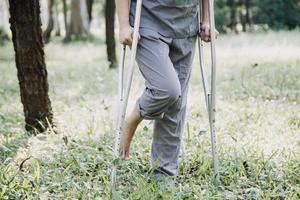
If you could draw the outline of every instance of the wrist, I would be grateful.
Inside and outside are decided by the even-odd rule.
[[[130,26],[129,21],[123,21],[125,22],[120,22],[120,26],[119,24],[120,28],[121,29],[122,29],[126,28]]]
[[[209,26],[209,20],[204,19],[201,23],[201,25],[208,26]]]

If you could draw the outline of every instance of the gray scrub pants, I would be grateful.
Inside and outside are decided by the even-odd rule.
[[[140,70],[145,80],[145,90],[137,102],[140,114],[143,119],[154,120],[154,134],[152,143],[151,158],[151,163],[153,168],[157,169],[156,172],[168,175],[175,175],[180,150],[182,130],[183,131],[186,108],[188,87],[191,71],[191,67],[195,49],[196,36],[189,37],[182,39],[178,39],[166,38],[153,31],[147,30],[141,30],[141,39],[139,40],[136,59]]]

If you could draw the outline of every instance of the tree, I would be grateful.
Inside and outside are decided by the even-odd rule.
[[[89,34],[89,29],[88,18],[86,2],[85,0],[72,0],[71,3],[71,13],[70,17],[68,30],[67,35],[66,37],[69,38],[72,36],[74,36],[78,38],[82,38],[88,36]]]
[[[62,0],[63,6],[63,11],[64,21],[65,33],[67,34],[68,33],[68,29],[67,14],[67,5],[66,0]]]
[[[61,35],[60,26],[59,19],[59,15],[58,2],[55,0],[55,11],[54,20],[55,36],[59,36]]]
[[[256,0],[255,3],[257,7],[257,11],[256,12],[254,17],[253,15],[253,20],[255,23],[268,24],[271,28],[278,29],[285,28],[292,29],[300,26],[300,4],[298,0],[279,0],[275,1],[269,0]]]
[[[50,40],[52,31],[55,30],[55,34],[56,36],[60,36],[60,27],[58,17],[58,4],[56,0],[48,0],[48,22],[47,27],[43,34],[43,38],[45,43],[48,43]]]
[[[40,9],[39,0],[9,0],[10,9],[9,10],[11,15],[10,20],[12,35],[12,39],[15,52],[15,58],[20,89],[21,102],[22,102],[26,122],[25,129],[31,133],[44,132],[53,122],[53,116],[50,99],[49,100],[48,89],[47,71],[44,56],[44,50],[42,38],[42,34],[40,14]]]
[[[108,60],[110,63],[110,68],[114,68],[117,64],[116,57],[116,50],[114,29],[115,15],[115,1],[113,0],[106,0],[105,13],[106,31],[106,37],[107,55]]]
[[[89,25],[91,23],[93,16],[92,18],[93,6],[94,0],[86,0],[88,15],[88,19]]]
[[[8,15],[8,8],[6,4],[6,1],[0,1],[0,45],[2,45],[7,41],[9,40],[9,37],[6,31],[6,28],[9,26],[7,25],[8,19],[7,21]]]
[[[228,1],[228,5],[230,8],[230,22],[229,26],[231,30],[236,30],[237,20],[237,4],[236,0],[230,0]]]
[[[250,14],[251,6],[251,1],[249,0],[245,0],[245,11],[246,9],[245,17],[246,25],[247,23],[250,27],[252,23]]]
[[[48,22],[47,27],[43,34],[43,36],[45,43],[48,43],[50,39],[52,31],[53,31],[54,27],[54,18],[53,14],[54,10],[55,0],[48,0],[48,8],[47,6],[48,12]]]
[[[216,27],[218,31],[222,32],[226,32],[228,28],[227,27],[227,26],[230,22],[230,17],[229,15],[230,9],[227,5],[227,0],[219,0],[215,2],[216,4],[215,9],[215,13]]]

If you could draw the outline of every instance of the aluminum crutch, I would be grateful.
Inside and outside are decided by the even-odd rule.
[[[117,172],[115,160],[118,159],[118,152],[119,148],[120,136],[122,132],[124,120],[125,118],[128,101],[132,82],[133,75],[135,64],[135,60],[138,41],[141,14],[142,0],[137,0],[134,25],[133,38],[131,49],[131,53],[128,72],[128,79],[126,83],[127,87],[126,88],[125,93],[123,93],[124,88],[123,83],[124,85],[124,74],[125,56],[126,46],[123,46],[122,50],[121,51],[121,56],[120,60],[121,60],[119,67],[119,74],[118,79],[119,77],[118,90],[118,106],[117,127],[117,134],[115,138],[114,155],[114,160],[111,175],[111,185],[113,186],[115,185],[116,177],[116,170]]]
[[[217,151],[216,137],[215,128],[215,111],[216,113],[215,104],[216,79],[216,52],[215,45],[216,33],[215,29],[214,8],[214,0],[209,0],[209,6],[208,4],[209,12],[210,33],[211,67],[211,80],[210,90],[208,90],[208,84],[205,76],[204,65],[203,47],[203,43],[200,36],[198,38],[199,57],[200,61],[200,67],[203,86],[205,98],[209,121],[211,137],[212,153],[213,165],[214,173],[214,177],[217,183],[219,183],[219,165]],[[201,20],[202,10],[202,0],[199,0],[199,8],[198,19],[200,24]]]

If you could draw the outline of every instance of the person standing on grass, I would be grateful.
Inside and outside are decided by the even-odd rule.
[[[151,152],[151,163],[156,177],[175,176],[176,172],[181,142],[182,131],[184,124],[186,110],[188,86],[191,72],[191,67],[194,55],[197,33],[207,43],[210,39],[210,32],[208,6],[209,0],[202,0],[203,13],[201,13],[202,17],[202,23],[198,25],[198,0],[143,0],[140,28],[140,38],[137,48],[136,60],[140,70],[145,80],[145,89],[142,95],[138,99],[135,107],[129,116],[125,119],[120,141],[119,153],[122,158],[127,159],[129,155],[130,144],[139,123],[143,120],[154,120],[154,133]],[[120,43],[131,46],[132,42],[133,28],[135,16],[136,0],[116,0],[116,5],[120,29],[119,34]]]

